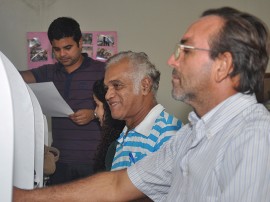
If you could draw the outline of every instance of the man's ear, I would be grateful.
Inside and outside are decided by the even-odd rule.
[[[82,36],[79,41],[79,47],[82,47],[83,43]]]
[[[143,95],[146,95],[151,92],[152,86],[152,80],[148,77],[146,77],[142,79],[141,84],[141,91]]]
[[[220,82],[226,78],[227,78],[229,74],[233,71],[233,61],[231,53],[227,52],[224,53],[219,55],[216,61],[216,63],[215,70],[216,68],[215,74],[215,78],[216,82]]]

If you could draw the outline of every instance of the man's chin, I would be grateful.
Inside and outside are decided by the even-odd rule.
[[[114,113],[116,114],[112,113],[111,114],[112,118],[118,120],[123,120],[122,116],[119,116],[121,115]]]
[[[178,101],[184,101],[185,97],[180,91],[172,90],[171,94],[173,98],[174,99]]]

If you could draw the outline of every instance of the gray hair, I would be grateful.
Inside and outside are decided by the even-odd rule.
[[[116,54],[107,60],[105,69],[109,68],[112,65],[119,63],[120,61],[124,59],[128,59],[130,67],[131,68],[133,69],[131,76],[130,74],[132,81],[133,79],[135,93],[136,92],[137,94],[139,91],[140,82],[141,82],[143,78],[147,77],[151,79],[152,83],[152,87],[151,91],[155,96],[159,87],[160,73],[156,68],[154,64],[150,62],[150,61],[146,53],[142,52],[123,51]]]
[[[220,8],[207,10],[201,15],[204,16],[215,15],[221,17],[224,21],[224,25],[209,41],[209,45],[211,49],[210,57],[214,59],[224,52],[230,52],[232,55],[234,68],[230,75],[231,78],[239,74],[240,78],[240,82],[236,89],[239,92],[250,94],[258,92],[262,90],[264,74],[269,60],[269,30],[265,23],[258,18],[248,13],[242,12],[233,8],[227,7]]]

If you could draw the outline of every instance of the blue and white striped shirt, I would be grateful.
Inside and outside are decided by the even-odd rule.
[[[155,201],[202,202],[261,202],[270,201],[270,114],[263,105],[257,103],[255,96],[246,95],[239,93],[224,101],[200,119],[193,111],[190,115],[190,124],[185,125],[166,145],[154,154],[143,159],[135,165],[128,168],[128,175],[135,186]]]
[[[143,158],[147,155],[158,150],[165,142],[169,140],[171,136],[176,134],[177,130],[181,127],[181,121],[164,111],[164,107],[159,104],[153,108],[139,125],[132,130],[131,130],[126,134],[127,130],[126,126],[118,139],[118,143],[111,170],[117,170],[121,169],[126,168],[137,162]]]

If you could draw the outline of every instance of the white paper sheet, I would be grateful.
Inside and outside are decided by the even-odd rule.
[[[74,113],[72,109],[70,107],[65,101],[60,94],[53,83],[54,82],[44,82],[40,83],[36,83],[28,84],[36,96],[39,102],[42,109],[43,113],[44,114],[51,117],[68,117],[69,115]]]

